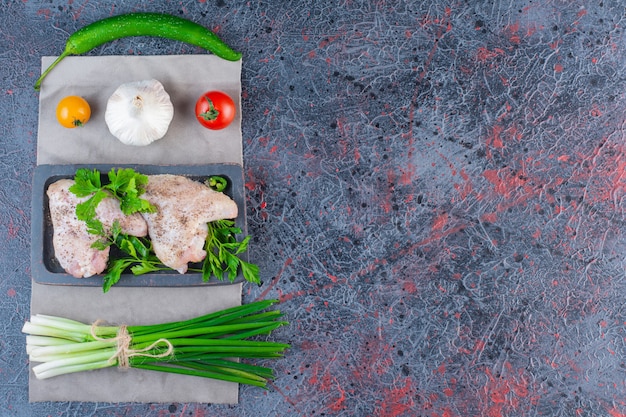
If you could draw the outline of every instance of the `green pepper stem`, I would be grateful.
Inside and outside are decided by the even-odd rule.
[[[46,70],[42,72],[42,73],[35,83],[34,88],[37,91],[41,90],[40,89],[41,84],[43,80],[50,71],[63,59],[67,56],[71,55],[71,53],[70,53],[66,50],[58,57],[56,59]]]

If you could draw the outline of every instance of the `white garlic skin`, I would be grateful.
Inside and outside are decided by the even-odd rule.
[[[158,80],[151,79],[121,84],[108,100],[105,115],[105,120],[110,132],[124,144],[136,146],[145,146],[165,136],[174,114],[174,109],[169,95]]]

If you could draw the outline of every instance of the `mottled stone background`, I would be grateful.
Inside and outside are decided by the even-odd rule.
[[[315,1],[142,1],[4,0],[0,6],[0,174],[0,243],[0,416],[384,416],[462,417],[469,416],[626,416],[625,200],[626,196],[625,113],[625,6],[621,1]],[[129,11],[163,11],[194,20],[212,29],[242,54],[244,159],[252,260],[262,268],[263,285],[244,287],[244,302],[278,296],[291,325],[276,332],[273,337],[293,344],[284,359],[271,363],[278,376],[268,391],[241,386],[239,405],[176,404],[28,403],[28,367],[21,327],[29,315],[31,178],[35,162],[38,96],[31,86],[39,75],[41,55],[59,55],[69,34],[94,20]],[[93,51],[92,55],[205,53],[195,47],[161,39],[139,38],[115,41]]]

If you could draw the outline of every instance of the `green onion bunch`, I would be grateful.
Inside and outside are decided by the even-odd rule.
[[[262,311],[278,302],[277,300],[264,300],[222,310],[188,320],[151,325],[133,326],[106,326],[95,323],[91,325],[65,318],[39,314],[32,316],[30,321],[25,323],[22,331],[26,334],[26,348],[31,362],[39,362],[32,368],[37,379],[44,379],[65,374],[111,367],[134,368],[181,374],[233,382],[266,388],[268,381],[274,378],[273,369],[240,361],[255,358],[281,358],[288,344],[260,340],[257,336],[268,335],[275,329],[289,323],[278,319],[283,316],[279,310]]]

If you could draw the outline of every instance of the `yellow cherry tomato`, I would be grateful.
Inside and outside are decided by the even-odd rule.
[[[89,104],[84,98],[77,96],[67,96],[61,100],[57,106],[56,115],[58,122],[63,126],[67,128],[73,128],[83,126],[90,119],[91,111]]]

